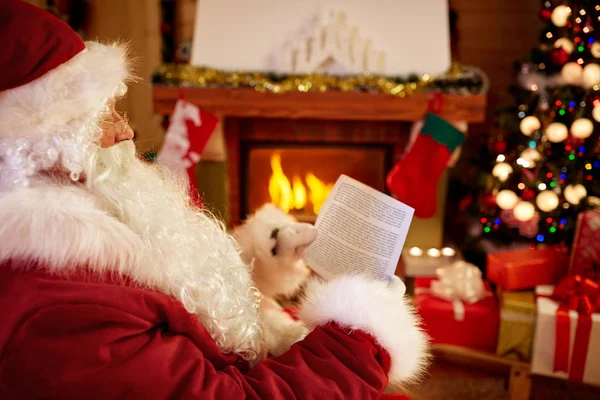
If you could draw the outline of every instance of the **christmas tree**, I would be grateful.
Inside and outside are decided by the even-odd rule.
[[[477,220],[476,236],[503,239],[507,241],[523,240],[551,244],[559,243],[570,244],[574,233],[578,212],[598,205],[600,193],[600,6],[597,1],[587,0],[543,1],[539,17],[547,23],[541,33],[539,43],[517,67],[518,85],[511,89],[514,105],[499,111],[496,116],[495,127],[486,144],[475,160],[480,173],[470,197],[464,199],[461,208],[470,210]]]

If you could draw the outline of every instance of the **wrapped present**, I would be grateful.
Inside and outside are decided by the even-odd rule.
[[[600,285],[596,282],[577,275],[566,277],[557,287],[547,286],[536,287],[537,301],[537,318],[534,341],[532,364],[532,373],[542,375],[567,379],[574,381],[596,384],[600,384],[600,315]]]
[[[423,321],[424,327],[431,337],[433,343],[457,345],[487,352],[494,352],[496,348],[499,318],[499,314],[495,299],[488,283],[481,280],[481,271],[476,267],[460,260],[449,267],[437,269],[437,278],[415,278],[415,291],[417,308]]]
[[[489,280],[505,290],[510,290],[514,291],[518,290],[531,289],[539,285],[552,285],[557,283],[566,274],[568,265],[568,259],[566,254],[563,250],[553,247],[536,249],[521,249],[488,254],[487,259],[487,276]]]
[[[600,210],[593,210],[591,211],[581,212],[578,217],[576,232],[572,248],[570,263],[570,274],[577,274],[600,283]]]
[[[503,357],[512,358],[522,361],[530,361],[535,324],[535,295],[533,291],[510,292],[501,290],[499,292],[500,316],[500,324],[497,349],[496,354]]]

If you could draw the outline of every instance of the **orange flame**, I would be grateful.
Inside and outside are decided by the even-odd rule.
[[[306,185],[305,186],[300,177],[294,176],[292,180],[292,185],[283,171],[281,164],[281,155],[275,152],[271,157],[270,161],[272,173],[269,182],[269,193],[271,202],[278,206],[286,212],[288,212],[293,209],[298,210],[303,210],[307,205],[308,200],[310,200],[312,211],[317,214],[333,187],[332,183],[328,184],[316,177],[312,172],[308,172],[305,177]],[[308,194],[306,186],[308,186]]]

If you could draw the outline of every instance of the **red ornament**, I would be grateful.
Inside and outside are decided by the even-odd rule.
[[[498,140],[500,141],[496,141],[493,145],[494,151],[499,154],[503,153],[506,151],[507,147],[507,143],[503,140]]]
[[[459,210],[461,211],[465,211],[467,208],[472,202],[472,195],[469,194],[459,201]]]
[[[562,66],[567,62],[570,57],[570,55],[562,48],[554,48],[549,52],[549,56],[552,63],[557,66]]]
[[[491,194],[488,194],[483,197],[483,202],[484,206],[488,207],[492,207],[497,205],[495,196]]]
[[[547,8],[542,8],[539,13],[539,15],[540,19],[544,21],[548,21],[551,19],[552,11],[551,9]]]
[[[524,190],[523,190],[521,194],[522,199],[527,201],[532,199],[535,197],[535,193],[532,189],[528,188]]]

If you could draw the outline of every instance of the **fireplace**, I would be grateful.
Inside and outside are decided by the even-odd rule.
[[[272,202],[302,221],[313,221],[339,175],[345,174],[381,191],[385,191],[385,176],[390,167],[393,148],[390,144],[360,144],[346,143],[341,144],[305,143],[279,143],[244,141],[240,147],[240,172],[241,216],[251,213],[267,202]]]
[[[385,121],[358,121],[256,118],[229,118],[225,125],[225,139],[227,146],[229,185],[228,211],[230,224],[234,226],[264,203],[274,201],[303,221],[314,221],[319,204],[323,201],[340,174],[345,174],[377,189],[385,192],[385,177],[391,166],[394,158],[400,154],[408,141],[409,123]],[[304,205],[301,197],[305,194],[300,187],[304,187],[306,198]]]
[[[222,123],[219,138],[222,157],[217,157],[218,161],[202,160],[199,164],[203,181],[200,185],[206,194],[211,193],[208,203],[216,207],[231,228],[237,226],[244,217],[262,202],[270,200],[268,186],[272,153],[276,150],[280,151],[281,170],[287,174],[293,189],[293,176],[296,172],[307,187],[306,173],[311,172],[321,180],[326,189],[342,173],[352,176],[376,188],[381,190],[385,174],[378,169],[367,177],[361,177],[348,164],[340,165],[347,160],[333,162],[323,153],[315,152],[320,156],[310,161],[314,170],[294,172],[289,157],[295,157],[294,151],[304,152],[301,159],[305,160],[306,151],[343,150],[354,156],[353,150],[376,151],[368,154],[368,158],[378,161],[373,164],[385,171],[400,157],[408,141],[411,123],[422,119],[431,105],[432,97],[431,93],[416,93],[401,98],[378,93],[328,91],[324,92],[291,92],[276,95],[246,88],[227,88],[165,87],[155,86],[154,91],[154,111],[165,116],[172,114],[176,100],[182,97],[204,109],[220,116]],[[434,217],[426,220],[414,219],[405,246],[442,247],[445,195],[447,178],[442,177],[438,189],[438,209]],[[469,95],[457,93],[444,93],[440,116],[450,121],[481,122],[485,115],[485,94]],[[262,168],[260,183],[250,183],[249,179],[255,175],[254,168]],[[311,218],[309,206],[294,212]],[[328,163],[332,175],[324,175],[320,168]],[[374,167],[357,159],[361,170]],[[250,157],[258,157],[257,164],[250,165]],[[250,199],[250,192],[257,193],[258,199]]]

